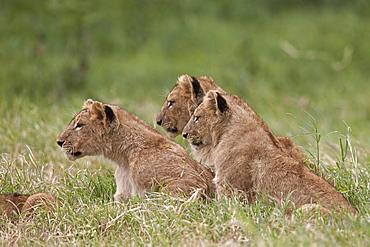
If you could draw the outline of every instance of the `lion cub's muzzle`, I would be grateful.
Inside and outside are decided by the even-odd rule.
[[[61,141],[57,140],[57,144],[61,147],[63,147],[63,145],[65,142],[66,141]]]
[[[74,150],[73,146],[66,145],[65,141],[59,140],[57,140],[57,144],[61,147],[62,151],[67,155],[68,159],[73,160],[77,159],[78,158],[82,155],[82,152],[76,151]]]
[[[175,137],[180,133],[178,133],[179,131],[177,127],[172,127],[170,121],[164,121],[159,117],[161,116],[157,116],[156,121],[157,125],[162,126],[162,127],[170,136],[171,137]]]
[[[167,130],[168,132],[173,134],[177,134],[178,130],[176,127],[171,128],[170,126],[168,129],[167,127]]]
[[[185,139],[189,139],[188,140],[192,146],[196,149],[202,148],[201,147],[203,144],[204,143],[200,140],[201,139],[192,135],[188,135],[190,134],[186,132],[183,132],[182,135]]]
[[[157,123],[160,127],[161,125],[163,129],[168,133],[170,137],[174,138],[175,137],[179,134],[179,131],[177,127],[174,127],[170,126],[170,123],[163,123],[162,121],[158,121]]]

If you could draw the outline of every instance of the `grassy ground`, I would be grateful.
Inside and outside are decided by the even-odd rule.
[[[83,6],[77,1],[70,0],[66,5],[58,1],[40,2],[36,5],[23,1],[5,1],[0,11],[0,100],[0,194],[17,192],[30,194],[40,192],[52,193],[59,201],[60,207],[53,213],[39,212],[32,222],[22,221],[18,224],[0,221],[0,245],[91,245],[95,246],[136,245],[166,246],[170,245],[207,246],[219,245],[290,246],[364,246],[370,241],[369,146],[368,130],[370,126],[369,69],[370,64],[368,4],[364,1],[345,2],[331,0],[323,3],[302,1],[267,1],[263,3],[239,1],[222,1],[203,3],[164,1],[111,1]],[[75,162],[68,162],[55,143],[56,138],[88,98],[118,105],[135,113],[152,125],[167,91],[171,89],[178,76],[185,73],[195,76],[212,76],[227,92],[240,95],[267,123],[276,134],[290,136],[312,158],[359,211],[359,217],[346,216],[331,218],[310,217],[297,213],[287,218],[273,205],[246,205],[234,199],[220,202],[205,202],[172,198],[168,195],[154,194],[144,199],[135,199],[122,205],[112,203],[115,186],[113,177],[114,165],[102,158],[84,158]],[[179,137],[175,140],[186,147],[186,142]]]

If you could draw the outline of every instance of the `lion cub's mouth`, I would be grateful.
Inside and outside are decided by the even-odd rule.
[[[82,152],[79,151],[75,152],[74,153],[73,149],[69,149],[71,150],[66,151],[66,153],[68,156],[72,156],[72,157],[76,158],[82,155]]]
[[[177,133],[178,131],[179,130],[175,127],[176,128],[169,127],[168,130],[168,132],[173,133]]]
[[[196,147],[201,147],[199,146],[203,145],[203,142],[199,141],[201,142],[193,142],[190,144]]]
[[[178,134],[178,129],[176,128],[172,128],[170,127],[166,129],[166,130],[168,134],[171,138],[175,138]]]
[[[74,152],[76,153],[72,153],[72,155],[77,157],[78,156],[82,155],[82,152]]]

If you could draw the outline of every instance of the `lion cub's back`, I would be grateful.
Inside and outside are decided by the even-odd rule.
[[[22,212],[22,208],[26,201],[29,197],[29,195],[23,195],[16,193],[12,194],[6,194],[1,196],[0,199],[0,211],[2,216],[11,217],[19,214]]]
[[[11,194],[7,194],[0,196],[0,216],[12,219],[13,220],[19,215],[23,213],[27,213],[27,215],[31,215],[37,208],[41,207],[45,207],[45,206],[50,208],[54,206],[56,202],[55,198],[51,195],[46,193],[39,193],[32,195],[24,195],[16,193]]]

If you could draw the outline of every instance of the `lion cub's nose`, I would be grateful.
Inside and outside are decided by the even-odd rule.
[[[161,126],[162,122],[162,120],[159,120],[155,123],[157,123],[157,125]]]
[[[64,142],[65,141],[57,141],[57,143],[61,148],[63,146]]]
[[[189,133],[184,133],[182,134],[185,139],[187,138],[188,134]]]

